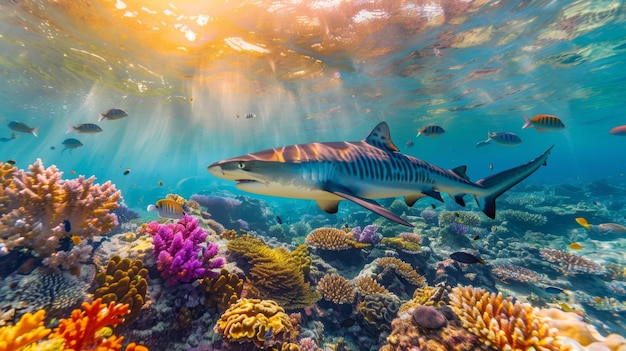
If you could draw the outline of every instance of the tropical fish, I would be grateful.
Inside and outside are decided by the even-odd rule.
[[[586,229],[589,230],[591,226],[586,219],[582,217],[579,217],[575,219],[575,221]]]
[[[163,182],[160,180],[158,180],[157,183],[158,186],[163,186]]]
[[[67,138],[69,139],[66,139],[61,143],[65,146],[62,152],[66,150],[68,148],[71,155],[72,150],[80,147],[83,146],[82,142],[79,141],[79,140],[71,138]]]
[[[82,242],[82,238],[81,237],[77,235],[73,235],[71,238],[71,239],[74,244],[74,245],[78,245]]]
[[[486,262],[484,259],[468,253],[460,251],[451,254],[449,257],[454,260],[461,263],[469,264],[473,264],[478,263],[483,264]]]
[[[64,220],[63,223],[64,228],[65,232],[70,232],[71,230],[71,224],[69,220]]]
[[[21,122],[16,121],[12,121],[8,123],[8,126],[11,130],[24,133],[30,133],[37,137],[38,135],[37,133],[39,128],[32,128],[25,124]]]
[[[4,137],[0,138],[0,141],[5,142],[11,141],[12,140],[16,138],[16,134],[14,133],[12,133],[10,138],[9,138]]]
[[[123,173],[123,175],[127,175],[132,171],[130,169],[126,169]]]
[[[564,292],[565,290],[561,288],[553,286],[548,286],[544,288],[545,291],[551,294],[559,294]]]
[[[552,115],[544,114],[539,115],[535,116],[531,119],[524,115],[525,123],[522,127],[523,130],[530,127],[534,127],[540,132],[553,131],[563,129],[566,127],[561,120],[557,117]]]
[[[512,146],[520,144],[523,141],[515,133],[509,132],[488,132],[488,139],[484,141],[481,141],[476,144],[476,147],[480,147],[488,145],[492,141],[498,144],[508,146]]]
[[[450,194],[460,206],[466,205],[463,197],[467,194],[473,195],[484,213],[491,218],[495,218],[495,200],[500,195],[535,172],[540,166],[545,164],[552,147],[536,158],[525,164],[495,174],[472,183],[465,173],[467,167],[461,166],[447,170],[400,152],[391,140],[387,123],[381,121],[362,142],[332,142],[303,144],[281,147],[219,161],[208,166],[208,171],[219,178],[236,181],[237,188],[252,193],[292,198],[313,199],[326,213],[336,213],[340,200],[348,200],[397,223],[412,227],[410,223],[380,205],[372,199],[403,196],[407,205],[411,206],[422,197],[428,196],[443,202],[441,192]]]
[[[152,205],[152,204],[147,207],[147,211],[152,211],[157,210],[157,213],[160,218],[176,219],[180,219],[186,214],[183,206],[174,200],[170,199],[161,199],[156,202],[156,205]]]
[[[245,118],[249,119],[257,117],[256,116],[256,114],[252,113],[247,113],[245,116]]]
[[[423,135],[426,136],[439,136],[445,133],[445,130],[441,127],[437,125],[433,124],[430,124],[418,130],[417,136]]]
[[[340,327],[347,328],[352,327],[356,322],[357,321],[353,318],[346,318],[340,323],[339,324]]]
[[[279,224],[280,224],[284,223],[282,222],[282,218],[278,215],[276,215],[275,220],[276,218],[276,222]]]
[[[112,108],[103,113],[102,112],[99,116],[98,121],[107,120],[115,120],[123,118],[129,115],[122,109],[116,108]]]
[[[410,148],[414,146],[414,142],[412,140],[408,140],[405,145],[408,148]]]
[[[98,133],[103,131],[102,128],[95,124],[91,123],[84,123],[76,126],[74,126],[70,125],[68,131],[67,129],[66,134],[72,132],[76,132],[86,134],[93,134]]]
[[[626,135],[626,125],[620,125],[622,126],[617,126],[613,128],[609,131],[610,134],[623,136]]]
[[[605,235],[622,235],[626,234],[626,226],[616,223],[604,223],[597,225],[593,225],[588,223],[586,219],[582,217],[579,217],[574,220],[579,224],[592,233],[596,234]]]
[[[6,161],[7,164],[14,165],[17,163],[15,162],[17,161],[10,159]]]
[[[573,250],[582,250],[583,248],[583,247],[580,243],[574,242],[568,245],[569,248]]]

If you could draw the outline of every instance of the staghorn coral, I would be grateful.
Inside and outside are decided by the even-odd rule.
[[[369,243],[360,243],[355,240],[353,235],[342,230],[328,227],[316,229],[309,233],[305,240],[306,244],[317,249],[338,251],[341,250],[345,250],[355,248],[361,248],[368,247]]]
[[[544,276],[529,269],[523,267],[508,263],[498,263],[494,265],[491,271],[497,278],[503,281],[508,281],[526,283],[535,283],[540,281],[544,279]]]
[[[229,343],[253,343],[259,348],[264,348],[278,344],[286,343],[290,341],[295,341],[297,334],[288,316],[282,307],[278,305],[275,301],[269,300],[251,299],[243,298],[235,304],[231,306],[222,314],[215,327],[215,331],[223,336],[224,340]]]
[[[5,351],[18,350],[32,343],[39,341],[48,335],[52,331],[44,326],[45,310],[40,310],[33,314],[29,313],[24,314],[16,324],[12,326],[7,326],[0,328],[0,351]]]
[[[377,281],[372,278],[368,276],[362,276],[360,277],[356,277],[353,282],[359,293],[363,296],[374,294],[379,294],[392,295],[387,289],[380,285]]]
[[[287,309],[294,309],[309,306],[319,300],[320,296],[317,292],[313,291],[309,283],[305,281],[305,275],[304,271],[310,269],[310,265],[305,258],[305,252],[303,248],[296,249],[293,253],[284,248],[271,248],[260,239],[247,235],[230,240],[227,246],[231,253],[242,256],[252,267],[248,270],[249,278],[249,296],[265,299],[271,298]]]
[[[145,300],[147,291],[147,281],[148,271],[140,260],[132,260],[128,258],[123,259],[118,255],[114,255],[108,262],[105,270],[95,275],[95,282],[98,286],[94,293],[94,298],[101,298],[104,304],[115,302],[129,305],[129,313],[124,320],[120,327],[126,327],[136,320]]]
[[[218,249],[217,244],[210,242],[206,243],[206,247],[202,246],[205,242],[208,235],[207,231],[198,226],[198,221],[194,216],[184,215],[177,223],[163,224],[155,224],[159,227],[153,237],[154,253],[157,258],[158,269],[168,285],[173,285],[177,283],[188,283],[199,278],[217,277],[218,273],[212,270],[221,268],[225,262],[223,257],[216,257]],[[147,226],[153,229],[155,221]]]
[[[40,256],[50,256],[60,245],[59,240],[73,235],[77,235],[87,240],[94,236],[107,234],[118,225],[117,217],[111,212],[119,206],[120,193],[111,182],[94,185],[95,177],[86,178],[82,175],[72,180],[61,180],[62,174],[55,165],[46,169],[39,158],[35,163],[29,166],[29,171],[19,170],[2,172],[3,177],[10,175],[12,180],[3,179],[6,185],[0,194],[4,206],[0,207],[0,246],[4,246],[7,250],[23,247],[30,249]],[[63,223],[67,220],[72,224],[71,232],[66,232]]]
[[[556,330],[546,321],[536,315],[533,307],[527,303],[514,302],[512,297],[504,298],[501,293],[495,294],[479,288],[458,286],[449,293],[451,307],[463,323],[463,326],[485,343],[502,350],[528,350],[533,347],[535,350],[556,351],[568,350],[557,334]]]
[[[416,286],[421,287],[425,285],[425,278],[416,272],[411,265],[397,258],[393,257],[384,257],[374,260],[374,263],[383,269],[392,269],[395,273],[397,275],[403,278],[411,284]]]
[[[85,241],[81,241],[78,245],[74,245],[70,251],[56,251],[49,256],[43,259],[43,264],[50,267],[56,268],[60,267],[64,269],[74,269],[80,265],[80,263],[84,263],[91,259],[91,255],[93,247]]]
[[[525,228],[529,226],[541,226],[547,223],[547,218],[545,215],[532,213],[524,211],[510,209],[506,209],[498,212],[498,219],[505,221],[515,226]]]
[[[471,227],[476,227],[480,226],[481,222],[480,216],[476,213],[469,211],[443,211],[439,213],[438,221],[439,227],[444,227],[450,225],[454,223],[459,223]],[[501,212],[497,213],[500,214]]]
[[[603,274],[604,270],[602,266],[584,257],[576,255],[575,254],[560,250],[548,248],[541,248],[539,251],[541,256],[547,261],[556,265],[570,272],[576,273],[599,274]]]
[[[348,279],[336,274],[326,274],[318,281],[317,290],[325,300],[338,304],[349,304],[354,301],[355,293],[355,287]]]
[[[219,276],[215,278],[206,278],[202,280],[201,288],[205,293],[205,306],[210,307],[216,307],[220,311],[224,311],[236,302],[241,296],[243,288],[243,280],[236,274],[230,273],[223,267]]]
[[[358,312],[363,318],[371,329],[376,332],[385,331],[391,331],[391,321],[395,318],[401,303],[399,299],[394,295],[374,293],[365,296],[363,300],[357,307]]]

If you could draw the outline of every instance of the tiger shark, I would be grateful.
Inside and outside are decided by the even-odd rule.
[[[391,140],[389,128],[386,122],[380,122],[364,140],[353,142],[317,142],[279,147],[219,161],[208,166],[208,171],[219,178],[236,181],[237,188],[251,193],[289,198],[312,199],[327,213],[337,213],[339,201],[348,200],[390,220],[409,227],[413,225],[380,205],[373,199],[404,197],[406,204],[411,207],[422,197],[428,196],[443,202],[442,193],[448,193],[460,206],[465,206],[464,195],[472,195],[487,217],[495,218],[495,201],[497,197],[535,172],[541,165],[545,165],[553,146],[536,158],[524,164],[472,182],[466,174],[466,166],[461,166],[448,170],[400,152]]]

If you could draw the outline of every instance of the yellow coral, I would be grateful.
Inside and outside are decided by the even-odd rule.
[[[355,293],[355,289],[352,283],[345,278],[336,274],[325,274],[318,283],[317,289],[321,294],[324,299],[337,304],[342,304],[351,303],[354,301]]]
[[[328,250],[345,250],[353,248],[361,248],[368,247],[369,244],[357,242],[351,233],[347,233],[343,230],[327,227],[324,228],[319,228],[314,230],[306,237],[305,241],[308,245],[319,249]]]
[[[393,257],[383,257],[375,260],[374,263],[384,268],[389,268],[393,269],[396,274],[405,279],[410,283],[419,287],[425,286],[425,278],[416,272],[411,265],[397,258]]]
[[[380,285],[377,281],[372,278],[368,276],[364,276],[362,277],[358,277],[353,280],[354,284],[361,295],[365,296],[373,294],[377,294],[390,295],[391,293],[387,289]]]
[[[12,326],[7,326],[0,328],[0,351],[8,351],[17,350],[41,339],[47,336],[52,331],[44,326],[45,310],[38,310],[35,314],[27,313],[22,316],[16,325]]]
[[[483,289],[478,288],[457,286],[449,295],[451,307],[463,322],[463,326],[485,343],[502,350],[521,351],[532,349],[550,351],[562,351],[571,349],[562,343],[555,329],[544,319],[536,316],[533,306],[527,303],[513,302],[511,297],[504,298],[502,294],[489,293]]]
[[[408,240],[404,238],[400,237],[394,237],[392,238],[384,238],[381,240],[381,244],[392,248],[404,251],[408,253],[412,253],[420,251],[420,244],[414,241]]]
[[[202,288],[206,293],[205,305],[208,307],[217,307],[219,311],[224,311],[238,300],[241,295],[243,287],[243,281],[237,274],[229,273],[227,269],[222,268],[219,276],[213,279],[209,278],[202,279]]]
[[[265,348],[274,344],[288,341],[295,340],[296,334],[289,318],[282,308],[274,301],[270,300],[250,299],[244,298],[239,301],[226,310],[217,322],[217,330],[224,338],[229,343],[235,341],[240,342],[253,342],[258,348]]]

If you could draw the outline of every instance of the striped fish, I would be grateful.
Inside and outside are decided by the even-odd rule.
[[[99,115],[99,117],[98,121],[107,120],[115,120],[123,118],[127,116],[128,116],[127,112],[121,109],[117,108],[112,108],[103,113]]]
[[[17,121],[10,121],[7,126],[11,129],[11,130],[23,133],[28,133],[32,134],[36,137],[38,136],[38,132],[39,128],[32,128],[27,125],[24,123]]]
[[[515,133],[509,132],[488,132],[488,139],[477,143],[475,147],[481,147],[487,145],[492,141],[498,144],[508,146],[512,146],[520,144],[523,141]]]
[[[156,210],[159,218],[176,219],[180,219],[186,214],[183,206],[174,200],[170,199],[161,199],[156,202],[156,205],[152,205],[152,204],[147,207],[147,211],[152,211]]]
[[[391,140],[388,125],[381,121],[362,142],[333,142],[301,144],[281,147],[219,161],[208,166],[208,171],[219,178],[236,181],[237,188],[252,193],[291,198],[314,199],[320,208],[329,213],[336,213],[340,200],[348,200],[397,223],[407,226],[413,225],[380,205],[372,199],[403,196],[409,207],[426,195],[443,202],[441,192],[448,193],[460,205],[465,206],[464,197],[467,193],[473,195],[485,214],[491,218],[495,218],[495,201],[497,197],[536,171],[540,166],[545,164],[552,147],[535,159],[525,164],[498,173],[475,182],[471,182],[465,172],[467,167],[461,166],[447,170],[419,159],[401,153]]]
[[[557,117],[552,115],[545,114],[541,114],[536,116],[534,116],[531,120],[528,116],[524,115],[525,123],[521,128],[524,129],[534,127],[540,132],[552,131],[564,129],[565,127],[564,123]]]
[[[91,123],[85,123],[74,126],[70,125],[66,133],[75,132],[86,134],[93,134],[98,133],[103,131],[102,128],[95,124]]]
[[[423,135],[426,136],[439,136],[445,133],[445,130],[440,126],[434,124],[430,124],[418,130],[417,136]]]

